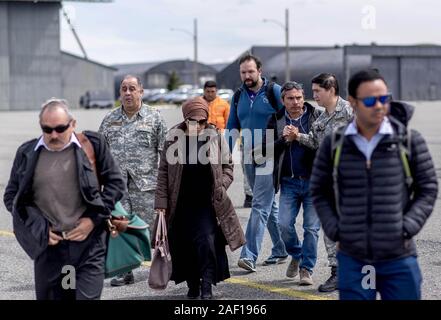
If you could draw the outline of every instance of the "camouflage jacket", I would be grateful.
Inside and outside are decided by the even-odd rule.
[[[321,114],[314,122],[308,134],[304,134],[300,133],[298,140],[301,144],[313,149],[318,149],[319,145],[323,141],[324,137],[332,132],[337,128],[341,126],[345,125],[351,121],[353,117],[353,112],[349,102],[339,97],[337,103],[336,109],[331,115],[326,111]]]
[[[159,155],[163,148],[167,129],[165,122],[160,112],[147,105],[143,104],[139,112],[129,119],[123,111],[121,107],[114,110],[107,114],[100,125],[99,132],[104,135],[109,145],[112,154],[119,164],[123,175],[126,180],[129,174],[141,191],[155,190],[158,168]]]

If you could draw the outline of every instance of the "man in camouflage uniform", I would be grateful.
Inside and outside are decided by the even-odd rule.
[[[122,80],[120,87],[120,98],[122,106],[108,113],[101,124],[99,132],[103,134],[109,144],[112,155],[118,162],[127,184],[128,192],[122,201],[122,205],[127,211],[138,214],[148,225],[151,233],[154,220],[154,194],[155,194],[159,155],[163,148],[165,140],[166,126],[160,112],[142,103],[143,87],[139,78],[129,75]],[[133,272],[113,278],[110,285],[117,286],[134,283]]]
[[[313,97],[319,106],[324,107],[325,111],[319,116],[313,124],[308,134],[299,133],[296,139],[298,142],[313,149],[317,149],[325,136],[333,132],[335,129],[348,123],[352,120],[353,114],[352,108],[348,102],[339,96],[339,86],[335,75],[327,73],[322,73],[312,79],[312,85]],[[324,234],[324,240],[327,253],[329,266],[331,267],[331,276],[325,283],[319,286],[318,290],[321,292],[331,292],[336,290],[338,281],[337,272],[336,243],[332,241]]]

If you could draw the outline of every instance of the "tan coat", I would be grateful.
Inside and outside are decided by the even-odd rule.
[[[209,151],[209,159],[211,166],[214,184],[213,188],[212,201],[218,222],[232,252],[246,243],[243,231],[233,205],[226,191],[233,181],[233,167],[231,154],[227,143],[224,137],[216,130],[214,126],[209,125],[210,132]],[[185,157],[185,153],[183,152],[185,140],[174,138],[176,134],[176,129],[185,131],[186,127],[185,121],[170,129],[160,160],[155,198],[155,209],[166,209],[166,215],[167,225],[170,225],[173,220],[178,199],[183,168],[182,161]],[[169,149],[176,155],[180,156],[179,160],[174,165],[167,162],[166,156]],[[218,143],[222,144],[221,153]],[[156,224],[154,230],[154,236],[156,233]]]

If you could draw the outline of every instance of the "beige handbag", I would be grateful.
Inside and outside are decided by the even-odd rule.
[[[172,265],[171,256],[169,250],[167,233],[167,229],[165,219],[165,213],[161,212],[158,215],[158,222],[156,231],[155,246],[153,254],[153,258],[150,270],[148,282],[151,289],[165,289],[171,276],[172,272]]]

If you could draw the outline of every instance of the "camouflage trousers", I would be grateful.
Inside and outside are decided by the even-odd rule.
[[[132,178],[129,175],[128,180],[128,192],[121,201],[122,205],[126,211],[136,213],[142,220],[146,222],[149,226],[150,235],[152,234],[152,230],[154,226],[155,219],[154,204],[155,192],[154,190],[148,191],[141,191],[136,185]]]
[[[325,235],[324,236],[324,241],[328,257],[328,261],[329,267],[337,267],[336,248],[336,242],[334,242],[331,240]]]

